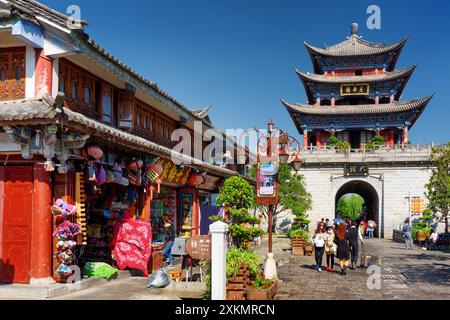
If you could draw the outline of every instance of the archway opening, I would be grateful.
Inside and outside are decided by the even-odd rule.
[[[365,200],[360,195],[353,193],[347,193],[342,196],[337,202],[336,209],[336,217],[340,218],[345,219],[355,220],[360,219],[361,215],[365,209]]]
[[[337,217],[340,214],[339,209],[339,205],[342,205],[343,201],[347,201],[353,197],[355,204],[354,212],[358,211],[358,206],[361,205],[361,211],[358,215],[358,219],[363,219],[367,221],[371,220],[375,221],[378,227],[375,231],[375,237],[380,237],[379,230],[380,225],[379,220],[379,197],[377,192],[373,186],[365,181],[356,180],[345,183],[337,192],[335,200],[335,212]]]

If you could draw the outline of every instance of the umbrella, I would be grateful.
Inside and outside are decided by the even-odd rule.
[[[345,223],[345,220],[341,218],[336,218],[334,221],[335,224],[340,224]]]

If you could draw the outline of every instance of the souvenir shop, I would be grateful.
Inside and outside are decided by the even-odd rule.
[[[161,250],[164,245],[165,230],[164,225],[167,220],[171,221],[176,228],[177,236],[188,237],[201,234],[200,209],[211,203],[211,193],[199,187],[216,188],[220,178],[211,177],[195,169],[174,165],[172,161],[157,157],[133,155],[123,152],[110,150],[97,144],[88,143],[82,151],[80,159],[68,161],[68,172],[64,174],[54,174],[53,192],[54,202],[51,210],[53,215],[54,257],[53,267],[55,280],[65,282],[72,274],[74,264],[83,269],[92,269],[96,266],[121,270],[128,268],[141,270],[145,276],[155,268],[150,265],[155,252],[159,252],[156,267],[161,265]],[[106,270],[103,274],[111,276],[116,272]],[[137,239],[130,250],[130,238]],[[83,273],[87,275],[97,275],[94,273]]]

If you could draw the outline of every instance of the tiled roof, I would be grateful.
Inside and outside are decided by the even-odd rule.
[[[422,99],[417,99],[406,102],[399,102],[390,104],[368,105],[354,105],[322,106],[295,104],[291,104],[283,100],[282,102],[289,112],[311,115],[341,115],[376,114],[405,112],[417,109],[421,109],[425,108],[432,98],[433,94]]]
[[[396,43],[389,45],[380,44],[372,43],[368,41],[364,40],[356,34],[354,34],[346,40],[338,44],[331,46],[325,48],[325,49],[316,47],[309,44],[305,42],[305,45],[310,54],[315,55],[330,56],[334,57],[335,56],[339,57],[346,56],[355,56],[376,55],[389,53],[395,51],[402,49],[408,39],[406,38]]]
[[[28,99],[12,101],[4,101],[0,102],[0,121],[20,121],[24,120],[47,119],[51,119],[55,117],[58,113],[57,109],[53,107],[54,103],[51,98],[42,98],[38,99]]]
[[[234,176],[239,174],[237,172],[221,167],[216,166],[181,154],[144,138],[131,134],[98,121],[65,107],[60,108],[56,107],[57,103],[52,97],[48,96],[38,99],[28,99],[13,101],[0,102],[0,121],[3,125],[9,122],[14,122],[25,125],[37,120],[44,121],[44,120],[61,121],[67,125],[71,125],[77,129],[89,132],[92,136],[96,136],[124,146],[138,150],[142,152],[146,152],[169,158],[174,156],[182,160],[186,163],[191,163],[193,167],[203,169],[209,172],[218,174],[224,176]]]
[[[212,124],[196,115],[191,109],[185,106],[180,102],[158,87],[156,83],[145,78],[137,72],[111,54],[92,39],[84,32],[84,28],[83,27],[80,39],[85,41],[89,47],[101,54],[104,57],[127,72],[132,76],[143,82],[146,85],[150,87],[163,97],[169,100],[182,110],[193,116],[197,120],[201,121],[208,126],[212,128]],[[38,16],[43,17],[52,22],[62,27],[67,28],[68,17],[36,1],[30,0],[7,0],[13,7],[24,13],[31,19],[36,19]],[[82,26],[87,25],[87,21],[81,20]],[[76,33],[73,35],[78,35],[81,33]]]
[[[417,65],[413,65],[412,67],[405,69],[396,70],[391,72],[387,72],[382,74],[374,75],[350,76],[330,76],[320,75],[316,74],[304,73],[296,69],[296,72],[300,78],[304,81],[319,83],[339,83],[365,83],[382,82],[389,81],[411,76],[415,69]]]
[[[27,14],[34,18],[41,17],[46,19],[64,28],[68,28],[68,16],[60,13],[36,1],[30,0],[7,0],[7,2],[11,4],[12,8],[18,9],[26,14]],[[88,24],[85,20],[80,20],[81,28],[83,30],[83,26]]]

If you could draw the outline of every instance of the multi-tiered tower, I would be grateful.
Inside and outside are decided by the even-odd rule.
[[[405,87],[416,66],[403,69],[395,69],[396,64],[407,39],[388,45],[372,43],[362,39],[358,34],[358,24],[352,24],[351,36],[339,44],[322,49],[305,43],[314,67],[314,74],[306,73],[295,70],[302,81],[307,94],[308,104],[292,104],[282,101],[289,112],[299,131],[304,137],[304,146],[315,146],[319,147],[325,145],[331,136],[335,135],[339,139],[349,142],[353,149],[359,149],[366,143],[370,142],[375,135],[383,136],[386,145],[408,143],[408,131],[419,117],[432,97],[432,95],[425,98],[403,102],[399,101]]]

